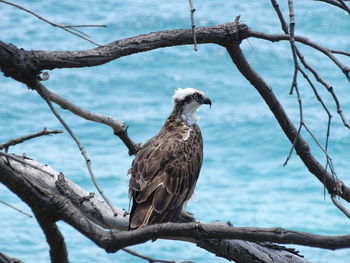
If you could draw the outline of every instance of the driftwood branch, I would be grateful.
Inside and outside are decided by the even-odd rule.
[[[0,181],[29,205],[38,213],[49,214],[52,219],[65,221],[99,246],[109,252],[114,252],[131,244],[142,243],[150,239],[163,238],[195,243],[199,246],[220,256],[238,262],[252,262],[252,254],[257,258],[261,258],[261,262],[288,262],[288,259],[293,258],[295,262],[305,262],[301,257],[287,249],[281,247],[274,249],[271,245],[250,243],[246,241],[238,240],[227,240],[223,238],[241,238],[241,233],[248,233],[243,235],[244,239],[254,239],[259,240],[265,238],[265,231],[272,237],[280,239],[282,229],[263,229],[256,236],[256,229],[232,227],[226,224],[214,223],[210,224],[196,223],[174,223],[150,226],[136,231],[120,231],[128,227],[128,214],[119,212],[115,218],[110,208],[95,195],[91,195],[49,167],[32,160],[16,156],[31,165],[29,166],[11,159],[11,167],[7,164],[5,159],[0,157]],[[272,255],[277,261],[272,261],[268,255]],[[114,230],[104,230],[100,226],[109,229]],[[47,169],[45,174],[41,169]],[[283,230],[288,234],[288,230]],[[249,243],[254,249],[249,247]]]

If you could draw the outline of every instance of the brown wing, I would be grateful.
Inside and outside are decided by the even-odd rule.
[[[145,225],[166,222],[175,220],[179,215],[182,209],[183,204],[191,197],[199,174],[202,162],[202,137],[198,126],[195,125],[190,128],[187,126],[178,127],[170,131],[164,129],[156,136],[147,142],[138,153],[133,162],[131,170],[131,177],[129,185],[129,193],[133,200],[133,205],[131,211],[129,228],[134,229]]]

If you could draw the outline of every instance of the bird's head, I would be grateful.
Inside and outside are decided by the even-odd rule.
[[[182,118],[186,121],[190,123],[196,123],[198,119],[198,118],[195,113],[196,113],[197,109],[203,104],[208,104],[211,108],[212,101],[207,97],[205,95],[202,91],[196,89],[190,88],[181,89],[183,88],[177,88],[179,89],[176,89],[172,98],[173,99],[174,107],[176,113],[180,114]]]

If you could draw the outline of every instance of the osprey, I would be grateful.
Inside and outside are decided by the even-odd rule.
[[[186,201],[188,201],[193,193],[201,168],[203,156],[203,144],[201,132],[198,123],[199,119],[196,114],[198,107],[203,104],[209,104],[211,107],[211,100],[205,96],[203,92],[192,88],[177,89],[172,97],[174,105],[173,111],[168,118],[159,133],[146,142],[137,153],[130,170],[131,177],[129,183],[129,195],[132,200],[132,205],[129,222],[129,229],[135,229],[147,225],[172,221],[176,221],[180,214]]]

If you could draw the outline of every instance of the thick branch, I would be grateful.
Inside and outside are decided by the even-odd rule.
[[[61,233],[55,222],[54,222],[46,216],[39,212],[38,212],[36,213],[35,214],[36,218],[46,237],[47,243],[49,244],[50,248],[50,253],[51,263],[67,263],[69,262],[68,258],[68,254],[63,235]]]
[[[258,228],[236,227],[232,227],[226,224],[218,223],[212,223],[208,224],[194,222],[196,223],[166,223],[158,225],[152,225],[132,231],[117,232],[113,231],[104,241],[107,250],[113,252],[119,249],[127,246],[134,245],[159,238],[163,238],[170,239],[174,238],[186,241],[193,239],[201,240],[214,239],[238,239],[256,242],[264,241],[273,242],[284,244],[295,244],[328,249],[333,249],[346,248],[350,247],[350,235],[338,236],[324,236],[301,232],[288,230],[281,228]]]
[[[193,40],[192,29],[178,29],[174,30],[161,31],[137,36],[116,41],[104,46],[88,50],[78,51],[29,51],[21,50],[10,44],[7,44],[0,41],[0,67],[5,75],[26,83],[23,79],[30,77],[36,76],[39,72],[46,69],[82,67],[95,66],[103,64],[115,59],[132,54],[156,49],[166,47],[189,44],[193,44]],[[245,38],[244,36],[247,29],[246,25],[233,22],[215,26],[196,28],[196,39],[198,44],[213,43],[221,45],[229,41],[239,41]]]
[[[166,229],[170,227],[166,225],[153,226],[149,231],[146,227],[141,232],[115,231],[106,231],[97,226],[88,219],[91,219],[103,227],[125,229],[128,224],[128,215],[120,213],[115,218],[107,205],[96,197],[91,195],[50,168],[34,161],[22,158],[26,162],[30,163],[31,166],[23,164],[11,159],[11,169],[7,164],[4,158],[0,158],[0,181],[3,183],[33,208],[51,215],[55,218],[63,220],[75,228],[80,232],[99,246],[109,251],[116,251],[124,246],[125,242],[118,239],[120,235],[126,238],[126,242],[135,243],[134,238],[136,237],[139,242],[150,237],[148,231],[154,232],[158,232],[157,227]],[[194,242],[199,246],[220,256],[239,262],[255,262],[251,258],[260,258],[262,262],[288,262],[289,257],[295,258],[295,262],[306,262],[300,257],[280,248],[276,249],[260,244],[245,242],[238,240],[222,240],[220,233],[213,231],[218,239],[210,240],[206,240],[209,236],[206,234],[198,239],[194,236],[181,234],[181,230],[175,229],[184,226],[190,229],[193,227],[198,230],[197,224],[206,227],[215,227],[219,224],[202,224],[198,223],[190,224],[186,223],[182,224],[177,223],[174,230],[168,229],[172,235],[163,236],[164,232],[160,232],[159,238],[163,237],[190,242]],[[233,228],[221,223],[224,228],[219,231],[225,231],[229,229],[234,232]],[[36,170],[33,166],[38,166],[42,169],[47,169],[46,174],[40,170]],[[270,254],[275,254],[276,261],[271,261]],[[237,237],[239,231],[231,235]]]
[[[75,51],[28,51],[19,49],[13,45],[4,43],[0,41],[0,67],[4,74],[26,84],[40,73],[40,71],[47,69],[63,68],[84,67],[101,65],[115,59],[137,53],[167,47],[180,45],[193,44],[192,29],[178,29],[174,30],[161,31],[137,36],[116,41],[104,46],[89,50]],[[214,26],[206,27],[200,27],[196,29],[197,42],[200,44],[211,43],[225,46],[230,43],[239,43],[243,40],[249,37],[254,37],[272,41],[289,40],[289,35],[277,34],[269,34],[255,31],[250,29],[244,24],[237,22],[233,22]],[[316,43],[311,41],[305,37],[295,36],[295,41],[299,42],[312,47],[325,54],[342,70],[350,81],[349,73],[350,69],[341,63],[332,53],[337,52],[326,48]]]

